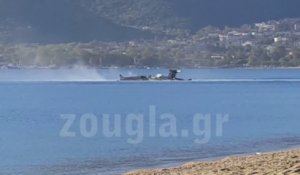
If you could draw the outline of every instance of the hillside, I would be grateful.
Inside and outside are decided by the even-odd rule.
[[[297,8],[300,4],[299,0],[210,0],[108,0],[19,0],[0,0],[0,42],[7,42],[51,43],[72,42],[87,42],[95,40],[104,41],[124,41],[136,39],[152,38],[157,35],[161,36],[178,35],[185,31],[197,31],[201,28],[210,25],[221,27],[228,26],[239,26],[243,24],[250,24],[256,22],[293,17],[300,17],[300,12]]]
[[[85,42],[94,40],[109,41],[122,41],[140,37],[147,38],[151,36],[149,33],[119,25],[108,19],[100,17],[94,14],[81,6],[81,4],[75,1],[69,0],[0,0],[0,39],[5,41],[22,42],[54,43],[78,41]]]
[[[88,1],[82,0],[81,4],[88,9],[96,14],[97,16],[106,18],[118,24],[140,29],[145,28],[155,29],[162,30],[168,28],[187,28],[187,19],[177,16],[174,6],[174,2],[170,0],[128,0],[124,1],[120,0],[109,0],[111,1],[103,0],[94,0]]]
[[[300,3],[298,0],[228,0],[165,0],[128,0],[124,1],[120,0],[112,0],[108,1],[104,0],[91,0],[90,3],[90,9],[100,16],[105,17],[121,25],[134,26],[147,26],[151,28],[183,28],[196,31],[203,27],[211,25],[213,26],[222,27],[226,26],[235,27],[256,22],[272,20],[277,20],[285,18],[300,17],[300,12],[297,7],[299,7]],[[88,3],[83,0],[84,4]]]
[[[251,24],[257,22],[272,20],[279,20],[285,18],[289,18],[300,17],[300,11],[297,9],[300,5],[300,0],[183,0],[173,0],[174,8],[178,16],[189,19],[190,21],[191,27],[197,30],[202,27],[210,25],[220,27],[228,26],[231,27],[236,27],[240,26],[244,24]]]

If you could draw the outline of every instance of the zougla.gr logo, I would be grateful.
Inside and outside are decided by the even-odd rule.
[[[182,129],[178,129],[178,121],[176,115],[168,113],[157,114],[157,106],[149,106],[149,110],[147,115],[136,113],[130,113],[126,115],[117,114],[103,114],[99,116],[89,113],[78,116],[75,114],[62,114],[61,119],[65,121],[60,131],[59,136],[63,138],[82,137],[89,138],[93,138],[100,134],[107,138],[120,137],[126,137],[129,144],[138,144],[142,143],[145,137],[155,137],[168,138],[172,137],[174,138],[179,137],[184,138],[194,136],[194,143],[199,144],[205,144],[209,142],[212,137],[223,137],[224,126],[229,120],[229,114],[217,114],[213,115],[208,113],[205,114],[197,113],[193,115],[189,128]]]

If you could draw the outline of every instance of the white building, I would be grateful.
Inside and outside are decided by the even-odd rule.
[[[296,31],[300,31],[300,23],[296,23],[295,25],[294,23],[294,30]]]
[[[256,23],[255,25],[258,29],[259,32],[271,31],[275,31],[276,30],[276,26],[272,24],[268,24],[264,22],[262,23]]]
[[[284,37],[275,37],[274,40],[275,43],[286,43],[288,40],[288,38]]]

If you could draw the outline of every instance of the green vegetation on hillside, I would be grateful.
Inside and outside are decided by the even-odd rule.
[[[88,2],[84,0],[81,1],[82,5],[99,16],[113,21],[118,24],[127,26],[143,30],[145,30],[161,32],[165,30],[177,29],[185,27],[186,23],[187,23],[186,19],[181,18],[176,16],[176,12],[172,9],[172,5],[171,1],[167,0],[126,0],[128,1],[112,0],[109,1],[105,0],[92,0]]]

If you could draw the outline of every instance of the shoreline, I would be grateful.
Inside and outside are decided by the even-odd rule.
[[[133,67],[108,67],[90,67],[86,66],[78,67],[40,67],[39,66],[33,67],[16,67],[10,68],[8,67],[4,68],[0,66],[0,70],[70,70],[83,69],[92,70],[99,70],[104,69],[102,70],[109,69],[143,69],[147,70],[152,69],[169,69],[169,67]],[[184,67],[178,67],[181,69],[246,69],[244,70],[251,69],[263,70],[282,69],[300,69],[300,66],[290,67],[284,67],[268,66],[248,67],[235,67],[229,66],[209,67],[205,67],[207,66],[199,67],[188,67],[182,66]]]
[[[210,160],[208,159],[206,160],[189,162],[179,166],[174,167],[153,169],[137,170],[125,173],[124,175],[175,175],[189,175],[193,174],[202,175],[220,175],[243,174],[254,174],[258,175],[269,174],[289,174],[293,175],[300,174],[300,148],[290,148],[292,149],[287,149],[276,151],[261,153],[241,155],[237,155],[214,159]]]

